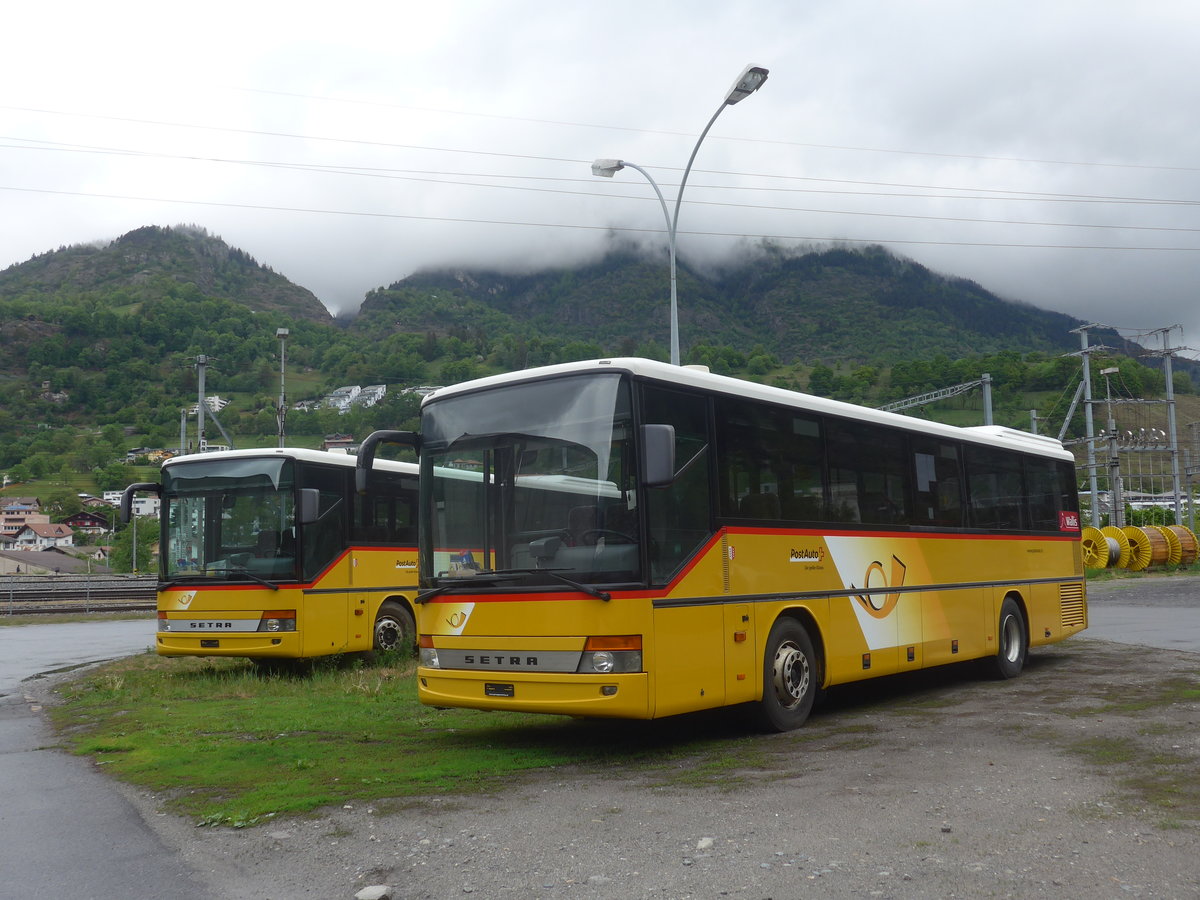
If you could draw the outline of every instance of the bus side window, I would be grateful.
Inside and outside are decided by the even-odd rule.
[[[970,500],[970,527],[1004,530],[1020,530],[1029,527],[1023,494],[1021,457],[1016,453],[969,445],[966,449],[966,467]]]
[[[865,524],[894,525],[911,523],[906,443],[902,434],[896,431],[852,421],[832,418],[826,421],[827,451],[830,462],[830,489],[834,520],[858,522]]]
[[[819,419],[806,414],[757,403],[749,403],[741,398],[717,397],[715,410],[718,477],[720,488],[720,513],[723,517],[800,522],[819,521],[824,518],[824,492],[822,474],[824,450]]]
[[[912,439],[913,482],[914,496],[914,523],[921,525],[958,527],[962,525],[961,471],[959,447],[955,444],[914,435]]]

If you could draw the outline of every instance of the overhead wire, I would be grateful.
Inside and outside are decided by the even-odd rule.
[[[9,137],[22,143],[20,149],[50,149],[144,157],[171,158],[361,177],[375,177],[451,185],[648,201],[653,197],[472,181],[449,181],[445,177],[513,179],[583,183],[588,179],[570,179],[488,173],[448,173],[380,168],[232,159],[186,154],[166,154],[120,148],[87,146]],[[566,158],[291,133],[15,106],[0,106],[4,109],[59,116],[71,116],[160,127],[180,128],[430,152],[478,155],[503,159],[584,165],[589,161]],[[1117,197],[895,183],[709,170],[696,170],[705,174],[729,177],[815,182],[942,191],[975,191],[974,199],[1198,206],[1200,201],[1159,198]],[[689,198],[689,204],[805,214],[873,217],[993,225],[1196,233],[1200,228],[1075,222],[1050,222],[858,210],[826,209],[740,203]],[[0,189],[153,202],[166,202],[373,217],[420,218],[545,227],[569,227],[652,232],[662,230],[604,226],[576,226],[454,217],[417,217],[405,215],[207,201],[194,201],[0,186]],[[920,245],[977,246],[1102,250],[1192,251],[1200,248],[1075,245],[988,241],[959,241],[892,239],[863,239],[693,231],[679,233],[809,241],[844,240],[848,242]],[[899,195],[884,192],[822,191],[843,196],[898,197],[921,199],[966,199],[963,194]],[[815,193],[808,188],[720,185],[694,185],[692,189]],[[1184,171],[1181,167],[1126,166]],[[1084,164],[1067,161],[1040,160],[1052,164]],[[921,153],[930,156],[964,156],[959,154]],[[841,148],[886,152],[881,148]],[[580,127],[583,123],[545,122]],[[650,167],[665,171],[680,171],[670,167]],[[1001,157],[963,157],[983,159],[1010,159]],[[496,118],[518,118],[484,114]]]
[[[587,179],[571,179],[540,176],[517,176],[489,173],[441,173],[420,169],[418,174],[403,174],[412,171],[389,168],[335,166],[225,158],[190,154],[169,154],[120,148],[56,144],[51,149],[62,152],[108,153],[125,156],[174,159],[283,169],[359,177],[383,178],[446,185],[633,200],[643,202],[655,199],[644,195],[620,194],[481,182],[448,180],[444,177],[425,177],[442,174],[473,178],[494,178],[579,183],[592,183]],[[1185,233],[1200,233],[1200,229],[1176,226],[1133,225],[1054,221],[1050,222],[958,216],[943,216],[863,210],[850,210],[756,204],[690,199],[688,205],[722,207],[775,212],[794,212],[822,215],[836,215],[995,225],[1011,225],[1065,228],[1085,228],[1115,231],[1151,231]],[[730,189],[729,186],[711,186],[717,189]],[[24,140],[4,136],[4,140]],[[694,185],[694,190],[710,186]],[[22,146],[17,149],[42,149]]]
[[[663,234],[662,228],[522,221],[450,216],[435,216],[354,210],[343,210],[138,196],[0,185],[0,190],[18,192],[185,205],[375,218],[552,228],[656,234]],[[947,246],[1038,249],[1164,252],[1200,252],[1200,247],[1135,246],[987,241],[966,241],[839,237],[769,233],[756,233],[681,229],[676,235],[708,237],[722,237],[774,241],[798,241],[820,243],[846,243],[870,245]]]

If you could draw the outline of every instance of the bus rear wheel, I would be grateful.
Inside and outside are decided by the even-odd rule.
[[[416,642],[415,623],[412,613],[398,602],[389,600],[381,604],[374,624],[373,641],[373,652],[389,652],[412,653]]]
[[[798,728],[807,718],[813,706],[819,687],[819,667],[811,639],[803,625],[797,620],[785,617],[778,620],[772,628],[768,638],[764,660],[763,695],[758,708],[759,723],[765,730],[782,732]]]
[[[989,661],[989,673],[1000,680],[1016,677],[1023,669],[1027,653],[1027,627],[1019,605],[1012,597],[1006,597],[1001,606],[998,631],[997,652]]]

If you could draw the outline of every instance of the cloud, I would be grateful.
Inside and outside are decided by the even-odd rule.
[[[1200,261],[1200,135],[1189,121],[1200,97],[1193,62],[1200,10],[1187,3],[1014,2],[989,6],[948,2],[761,2],[750,9],[717,2],[572,4],[516,0],[460,3],[251,4],[209,3],[203,11],[150,3],[30,5],[9,12],[11,44],[0,65],[6,91],[0,140],[0,266],[67,244],[110,238],[142,225],[196,222],[316,293],[333,310],[355,308],[366,291],[432,265],[567,265],[602,251],[611,231],[665,247],[662,208],[644,177],[629,169],[611,180],[592,178],[588,163],[597,156],[630,159],[647,168],[672,203],[683,167],[735,75],[749,62],[771,68],[761,92],[721,113],[697,154],[679,217],[678,253],[696,264],[715,262],[764,236],[784,242],[870,241],[1018,300],[1134,330],[1183,324],[1185,342],[1200,333],[1195,291]]]

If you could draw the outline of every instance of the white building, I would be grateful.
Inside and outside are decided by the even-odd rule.
[[[62,524],[26,524],[13,537],[5,537],[5,547],[18,550],[42,551],[54,547],[74,547],[74,533],[70,527]]]
[[[133,497],[132,512],[139,517],[150,516],[158,517],[161,506],[161,498],[153,497]],[[123,491],[104,491],[103,499],[114,506],[119,507]]]
[[[365,407],[370,407],[375,405],[384,399],[387,391],[386,385],[379,384],[377,385],[368,385],[362,389],[356,400],[357,403]]]
[[[340,387],[329,394],[326,398],[326,404],[331,408],[335,408],[342,414],[346,413],[359,396],[362,390],[359,385]]]

